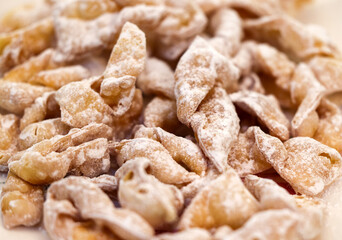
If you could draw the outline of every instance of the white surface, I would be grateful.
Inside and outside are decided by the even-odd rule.
[[[340,50],[342,51],[342,0],[315,0],[313,4],[307,6],[299,13],[298,17],[302,22],[306,23],[317,24],[323,27],[327,31],[331,38],[334,43],[338,45]]]
[[[314,4],[305,8],[299,15],[298,18],[302,21],[308,23],[314,23],[323,26],[336,44],[342,49],[342,0],[316,0]],[[335,182],[326,192],[323,197],[328,203],[326,225],[326,227],[322,235],[322,239],[327,240],[338,240],[342,239],[342,183],[342,179]],[[4,239],[9,240],[13,239],[18,240],[18,239],[29,240],[44,240],[49,239],[44,231],[38,231],[37,228],[19,228],[9,231],[4,229],[0,219],[0,239]],[[0,0],[0,15],[7,10],[21,3],[33,1],[31,0]],[[4,175],[0,175],[0,182],[4,181]]]

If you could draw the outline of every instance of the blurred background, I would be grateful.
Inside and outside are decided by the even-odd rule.
[[[306,6],[298,13],[297,18],[303,22],[313,24],[317,24],[325,28],[328,33],[331,37],[334,43],[336,43],[342,51],[342,0],[313,0],[313,3]]]
[[[306,6],[298,13],[297,18],[306,23],[312,23],[320,25],[326,29],[328,33],[331,37],[334,42],[342,49],[342,0],[312,0],[312,3]],[[0,0],[0,4],[1,6],[0,11],[0,15],[6,12],[6,11],[23,3],[38,1],[41,0]]]

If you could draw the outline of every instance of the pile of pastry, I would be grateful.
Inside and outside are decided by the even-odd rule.
[[[340,108],[342,83],[342,60],[337,49],[320,27],[302,24],[289,15],[306,1],[286,0],[65,0],[57,1],[47,0],[25,5],[6,14],[0,22],[0,170],[9,173],[1,194],[1,209],[4,227],[29,226],[43,226],[51,239],[150,239],[163,240],[190,239],[235,240],[314,239],[318,237],[324,224],[324,202],[319,198],[342,172],[342,113]]]

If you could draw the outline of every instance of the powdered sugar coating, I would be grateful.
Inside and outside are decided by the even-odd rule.
[[[290,183],[296,191],[304,193],[321,192],[340,175],[340,156],[328,146],[341,151],[341,112],[336,103],[340,96],[332,91],[339,88],[339,60],[335,48],[320,30],[312,26],[304,26],[286,16],[286,12],[306,0],[216,0],[212,1],[192,0],[70,0],[56,1],[46,0],[46,6],[54,8],[53,19],[28,19],[27,23],[18,25],[19,30],[0,35],[0,52],[11,58],[6,67],[13,68],[5,74],[3,80],[14,93],[14,86],[22,86],[20,96],[39,85],[52,87],[46,92],[33,97],[31,103],[19,111],[13,103],[11,111],[18,111],[18,117],[12,117],[0,104],[0,148],[6,162],[10,158],[10,176],[18,175],[16,187],[27,186],[19,191],[15,189],[5,201],[6,217],[17,218],[11,223],[30,225],[40,220],[43,192],[39,192],[40,205],[33,202],[24,190],[43,189],[40,185],[52,184],[46,202],[45,227],[53,239],[153,239],[154,229],[158,231],[154,239],[202,238],[207,239],[241,238],[312,239],[319,234],[323,221],[323,211],[319,202],[303,195],[291,195],[271,181],[247,174],[274,178],[279,185]],[[295,136],[311,136],[322,142],[314,144],[304,138],[298,143],[285,140]],[[34,40],[42,48],[36,51],[36,45],[28,46]],[[67,175],[85,175],[81,177],[62,179]],[[47,33],[29,35],[44,30],[44,21]],[[20,119],[20,140],[18,136],[18,118]],[[20,184],[26,180],[37,185]],[[8,170],[4,162],[0,170]],[[308,186],[312,179],[314,186]],[[284,187],[292,191],[290,185]]]
[[[63,122],[73,127],[83,127],[92,122],[110,124],[113,120],[113,116],[112,109],[105,102],[98,93],[91,88],[92,84],[98,80],[95,76],[94,78],[78,82],[69,83],[61,88],[56,92],[56,99],[60,107],[61,111],[61,117]]]
[[[241,92],[234,93],[230,95],[233,102],[241,108],[246,111],[250,114],[257,116],[260,121],[270,130],[271,135],[277,136],[282,140],[287,140],[289,137],[289,129],[290,125],[288,120],[285,116],[281,110],[276,98],[272,95],[266,96],[259,93],[254,92],[250,91],[239,91]]]
[[[208,229],[224,225],[228,225],[234,228],[238,228],[251,216],[259,210],[259,205],[255,198],[249,193],[234,170],[230,169],[211,182],[198,193],[184,212],[179,223],[178,228],[185,229],[196,227],[204,228]]]
[[[5,185],[2,187],[1,198],[1,207],[3,220],[5,228],[11,228],[22,225],[27,226],[33,226],[41,221],[43,207],[44,197],[43,188],[40,186],[34,186],[23,180],[18,177],[12,173],[9,173],[7,177]]]
[[[22,114],[26,108],[30,106],[35,100],[37,98],[48,92],[53,90],[50,88],[39,86],[34,86],[30,84],[18,82],[11,82],[3,80],[0,80],[0,107],[10,112],[18,114]]]
[[[41,97],[36,98],[36,99],[33,104],[25,109],[23,117],[20,120],[20,130],[22,130],[29,125],[43,120],[47,118],[48,117],[52,118],[56,117],[60,117],[60,112],[58,103],[56,102],[55,95],[55,91],[51,91],[53,92],[44,93]]]
[[[128,110],[131,105],[135,90],[135,81],[139,74],[143,71],[146,57],[146,43],[145,34],[135,25],[128,22],[123,27],[118,40],[112,51],[107,67],[103,74],[103,80],[100,87],[100,95],[105,99],[106,103],[112,107],[115,116],[121,116]]]
[[[174,91],[174,87],[175,83],[174,74],[171,68],[166,63],[159,59],[155,58],[148,58],[143,72],[140,75],[137,80],[137,86],[142,90],[144,94],[152,94],[161,95],[171,99],[175,99]]]
[[[63,123],[62,123],[60,118],[56,118],[54,119],[50,119],[42,121],[37,123],[33,123],[24,128],[20,133],[18,140],[18,147],[21,151],[22,150],[26,149],[39,142],[45,139],[48,139],[53,137],[57,135],[63,135],[67,134],[70,129],[70,127]]]
[[[310,66],[304,63],[300,63],[296,68],[291,79],[290,86],[291,100],[297,105],[298,105],[304,100],[307,95],[309,95],[309,92],[321,92],[325,90],[326,89],[318,80],[311,69]]]
[[[131,140],[124,140],[118,143],[114,143],[114,148],[116,155],[116,160],[120,166],[127,161],[139,157],[141,157],[149,159],[151,163],[151,174],[153,175],[163,183],[180,185],[189,183],[199,177],[198,175],[192,172],[189,172],[175,161],[167,150],[163,146],[162,144],[158,142],[151,139],[143,138],[136,138]]]
[[[118,189],[118,182],[116,177],[112,175],[106,174],[102,174],[102,175],[89,179],[94,183],[103,191],[107,193],[111,193]]]
[[[205,13],[224,7],[228,7],[235,8],[239,10],[247,12],[250,15],[259,17],[265,15],[269,15],[278,14],[282,13],[282,8],[281,1],[273,0],[218,0],[210,1],[210,2],[203,0],[196,0],[196,1],[200,6],[203,10]]]
[[[120,185],[118,195],[121,206],[136,212],[145,219],[156,229],[166,229],[178,220],[178,214],[183,207],[183,197],[180,191],[175,186],[162,183],[152,175],[150,175],[146,172],[150,165],[150,161],[145,158],[135,158],[135,159],[128,161],[121,166],[115,174],[120,181]]]
[[[197,37],[186,52],[182,57],[179,62],[176,69],[175,74],[176,83],[175,88],[175,92],[177,103],[177,115],[179,120],[184,124],[189,125],[191,116],[193,115],[200,104],[214,86],[215,84],[220,85],[232,91],[237,84],[238,71],[232,63],[213,49],[203,38]]]
[[[11,156],[17,151],[17,147],[19,131],[19,120],[17,116],[13,114],[9,114],[3,115],[0,114],[0,171],[7,171],[7,163]]]
[[[118,117],[114,117],[114,120],[111,126],[113,129],[114,133],[113,140],[118,141],[129,137],[132,136],[134,126],[139,123],[141,114],[143,109],[143,98],[142,93],[139,89],[135,89],[135,93],[132,100],[132,103],[130,107],[127,112],[123,115]]]
[[[114,120],[114,116],[119,117],[129,110],[135,95],[135,79],[140,74],[143,69],[146,52],[146,44],[144,34],[134,25],[130,23],[126,23],[123,28],[117,43],[113,50],[107,66],[102,76],[86,80],[82,82],[76,82],[68,84],[57,91],[56,98],[61,108],[62,121],[74,127],[82,127],[92,122],[111,124]]]
[[[296,204],[295,200],[292,195],[291,195],[283,188],[276,184],[273,180],[260,178],[253,175],[249,175],[244,179],[244,183],[248,190],[257,198],[260,203],[261,207],[265,210],[270,209],[285,209],[296,210]]]
[[[135,134],[135,138],[142,138],[140,137],[150,138],[160,142],[168,151],[171,155],[174,160],[178,162],[181,162],[186,165],[189,169],[193,171],[197,174],[201,176],[205,174],[207,167],[207,161],[199,146],[198,146],[190,140],[182,137],[179,137],[173,134],[167,132],[160,128],[146,128],[142,126],[138,130]]]
[[[69,172],[73,172],[77,174],[81,173],[87,176],[93,177],[105,173],[109,170],[109,155],[107,139],[102,138],[96,139],[100,136],[106,136],[108,139],[111,135],[111,128],[102,124],[91,124],[81,129],[73,129],[66,135],[58,135],[52,138],[37,143],[25,151],[19,152],[10,158],[9,169],[18,176],[27,181],[34,184],[46,184],[61,179]]]
[[[39,1],[27,3],[21,6],[19,6],[11,10],[2,16],[0,22],[0,32],[2,33],[9,32],[26,27],[38,21],[47,17],[51,14],[51,4],[46,1]]]
[[[77,233],[78,228],[85,228],[87,234],[87,229],[90,235],[92,227],[97,226],[105,226],[113,233],[125,239],[146,239],[154,236],[154,231],[148,223],[137,214],[127,209],[116,209],[108,196],[101,191],[99,187],[86,178],[78,177],[69,177],[52,184],[48,190],[47,199],[44,204],[44,225],[50,237],[55,240],[60,239],[70,239],[73,235]],[[80,221],[74,220],[77,214],[83,220],[92,220],[91,224],[87,226]],[[65,224],[66,228],[60,228],[60,224]],[[97,230],[98,235],[102,230]]]
[[[339,59],[324,57],[317,56],[317,57],[311,59],[309,63],[310,68],[311,68],[319,82],[325,87],[329,90],[339,90],[342,88],[342,84],[337,80],[342,78],[342,61]]]
[[[22,63],[30,58],[30,57],[38,54],[50,46],[54,31],[53,23],[51,18],[46,18],[26,27],[9,33],[4,33],[0,34],[0,40],[2,47],[0,53],[0,75],[4,74],[4,72],[17,65]]]
[[[317,199],[307,197],[304,195],[290,195],[286,190],[282,188],[273,181],[269,179],[265,179],[257,177],[258,176],[248,175],[244,180],[245,185],[260,202],[261,206],[264,210],[273,209],[287,209],[293,211],[293,215],[296,215],[298,218],[298,226],[297,231],[299,232],[303,239],[314,239],[320,232],[322,227],[323,219],[323,209],[324,207],[321,201]]]
[[[212,165],[214,164],[209,163],[208,166],[207,170],[205,175],[200,178],[196,179],[192,182],[185,186],[181,188],[182,193],[187,204],[206,186],[212,181],[217,178],[220,174],[217,169]]]
[[[294,137],[298,136],[302,136],[313,137],[318,127],[319,123],[319,118],[318,114],[316,110],[325,94],[326,89],[317,79],[312,71],[309,66],[301,62],[296,68],[292,77],[290,85],[290,90],[291,98],[294,103],[299,106],[296,113],[291,121],[291,133]]]
[[[316,111],[315,111],[319,104],[323,96],[323,93],[318,91],[310,91],[301,103],[296,113],[291,122],[291,131],[293,136],[302,136],[313,137],[318,127],[319,121],[319,117]]]
[[[225,237],[224,240],[233,240],[255,239],[259,240],[264,239],[277,239],[281,240],[294,239],[301,239],[301,236],[299,232],[298,225],[300,219],[298,215],[287,209],[280,210],[273,210],[263,211],[254,215],[246,222],[244,226]]]
[[[176,240],[180,239],[195,240],[211,240],[212,238],[209,232],[201,228],[192,228],[190,229],[186,229],[186,230],[175,233],[166,233],[160,234],[154,237],[153,240]]]
[[[254,71],[262,72],[271,76],[275,79],[276,84],[284,90],[288,90],[290,82],[293,72],[295,68],[295,64],[291,61],[288,58],[285,54],[270,46],[266,44],[255,44],[251,42],[247,45],[250,51],[254,61],[253,65]]]
[[[235,11],[228,9],[223,8],[215,12],[211,19],[210,24],[210,29],[214,36],[214,37],[210,39],[210,44],[219,52],[223,55],[228,57],[233,56],[238,50],[240,46],[241,40],[243,36],[242,22],[239,16]]]
[[[239,131],[239,120],[234,107],[229,97],[223,89],[216,87],[211,90],[207,96],[202,102],[197,110],[191,118],[191,122],[190,124],[196,135],[199,145],[205,154],[217,168],[221,172],[228,168],[227,158],[233,143],[237,138]]]
[[[114,34],[118,32],[121,28],[117,29],[109,26],[113,26],[117,17],[115,13],[111,13],[116,11],[114,2],[104,0],[96,1],[87,0],[83,1],[71,0],[73,1],[59,1],[54,4],[53,17],[57,41],[57,53],[54,59],[59,62],[71,61],[83,57],[91,52],[102,49],[112,43],[114,39]]]
[[[51,88],[58,89],[63,86],[71,82],[78,81],[88,78],[90,75],[89,71],[85,68],[79,65],[74,66],[62,67],[60,68],[51,70],[47,70],[39,72],[38,74],[31,78],[30,77],[29,83],[33,84],[46,86]]]
[[[341,136],[342,122],[342,113],[338,106],[333,104],[329,102],[331,109],[323,105],[328,101],[323,98],[320,108],[321,112],[324,108],[324,113],[321,117],[318,125],[317,130],[314,135],[313,138],[322,143],[337,150],[338,152],[342,152],[341,142],[342,140]]]
[[[5,73],[3,79],[7,81],[20,82],[29,82],[29,80],[41,71],[54,69],[62,65],[64,63],[56,63],[53,59],[55,54],[55,50],[50,48],[43,51],[43,52],[36,56],[30,58],[30,59],[19,65],[18,65],[9,71]]]
[[[324,190],[324,188],[341,175],[341,155],[334,149],[320,143],[312,138],[304,137],[296,137],[286,141],[284,145],[287,151],[287,157],[277,161],[273,159],[268,159],[268,161],[283,178],[290,183],[293,188],[298,192],[310,196],[315,196]]]
[[[145,126],[150,127],[159,127],[167,131],[172,132],[178,129],[182,126],[177,117],[177,108],[176,101],[165,98],[159,97],[155,97],[148,103],[144,111],[144,119],[143,121]]]
[[[259,145],[260,139],[268,138],[272,139],[272,137],[267,135],[261,131],[261,129],[257,127],[249,127],[245,133],[239,133],[237,140],[233,143],[227,159],[228,165],[232,167],[240,176],[244,176],[248,174],[256,174],[264,171],[272,167],[267,163],[267,162],[263,154],[267,155],[271,151],[278,151],[271,148],[263,148]],[[278,141],[275,137],[273,141]],[[276,148],[276,145],[271,146]],[[263,152],[266,150],[267,152]]]
[[[254,20],[250,20],[246,21],[244,26],[247,34],[260,41],[266,41],[280,48],[292,58],[300,60],[304,60],[317,55],[334,56],[338,55],[336,48],[327,37],[325,32],[317,27],[307,26],[285,15],[275,15],[271,16],[267,16]]]
[[[111,46],[116,34],[117,34],[126,22],[131,22],[142,28],[155,33],[158,37],[160,48],[165,50],[162,54],[167,58],[176,59],[184,51],[167,51],[173,48],[174,42],[183,41],[193,37],[202,31],[206,23],[206,17],[200,10],[197,5],[190,1],[186,0],[181,2],[168,1],[156,3],[141,4],[132,2],[121,9],[115,8],[108,8],[96,15],[96,17],[86,21],[80,17],[75,19],[63,15],[63,13],[70,3],[61,3],[56,5],[54,17],[58,41],[58,48],[61,55],[57,57],[59,61],[71,60],[85,55],[100,49]]]

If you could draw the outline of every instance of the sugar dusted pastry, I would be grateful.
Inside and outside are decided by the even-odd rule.
[[[110,164],[109,158],[108,141],[105,137],[109,138],[113,131],[107,126],[103,124],[91,124],[81,129],[73,129],[66,135],[57,135],[49,139],[37,143],[25,151],[17,152],[10,160],[9,167],[11,171],[23,179],[33,184],[47,184],[62,178],[68,173],[81,174],[87,176],[94,177],[107,172]]]
[[[301,104],[298,108],[296,113],[291,122],[291,130],[293,136],[302,136],[313,137],[318,127],[319,121],[319,117],[315,109],[319,106],[321,100],[325,93],[318,91],[314,92],[310,92],[301,103]]]
[[[37,143],[46,139],[49,139],[57,135],[63,135],[67,134],[70,129],[70,128],[67,124],[62,123],[60,118],[56,118],[54,119],[50,119],[42,121],[37,123],[33,123],[23,129],[20,134],[18,140],[18,146],[20,150],[23,150],[28,148]]]
[[[322,224],[324,220],[324,206],[323,202],[316,198],[308,197],[304,195],[290,195],[286,190],[270,179],[259,178],[259,177],[252,175],[248,175],[244,180],[245,185],[253,195],[257,198],[260,203],[261,207],[265,210],[272,209],[288,209],[293,211],[293,215],[297,215],[298,219],[298,230],[300,234],[303,239],[314,239],[319,234],[322,229],[323,225]]]
[[[32,77],[33,77],[41,71],[54,69],[64,64],[58,63],[54,61],[55,50],[50,48],[43,51],[43,52],[36,56],[32,57],[27,61],[19,65],[18,65],[9,71],[4,74],[4,80],[16,82],[29,82]]]
[[[191,118],[191,125],[201,148],[207,157],[212,161],[219,171],[223,171],[227,168],[227,164],[226,160],[234,141],[237,137],[239,129],[239,120],[235,111],[235,109],[229,97],[222,88],[215,87],[207,95]]]
[[[174,87],[175,81],[173,72],[169,65],[161,60],[156,58],[147,58],[146,63],[144,70],[140,75],[137,80],[137,84],[140,89],[146,94],[151,94],[160,95],[166,97],[170,99],[175,99],[174,91]]]
[[[177,117],[183,123],[193,128],[201,148],[209,159],[211,160],[220,171],[224,171],[227,165],[225,161],[230,149],[232,141],[236,138],[239,130],[238,119],[233,105],[224,89],[229,91],[233,91],[236,85],[238,70],[228,59],[217,52],[204,39],[197,37],[188,50],[181,58],[176,70],[175,75],[176,80],[175,91],[177,103]]]
[[[177,115],[177,108],[176,101],[165,98],[159,97],[154,97],[147,105],[144,111],[144,119],[143,121],[145,126],[150,127],[159,127],[168,131],[172,132],[181,127],[182,123],[178,120]]]
[[[323,30],[316,26],[306,26],[297,21],[292,18],[285,15],[274,15],[272,16],[267,16],[254,20],[248,20],[244,26],[247,33],[255,39],[268,42],[278,47],[292,58],[300,60],[304,60],[314,56],[333,56],[338,55],[336,48],[330,41]]]
[[[0,55],[0,74],[2,75],[11,68],[17,65],[22,63],[30,58],[30,57],[38,54],[49,47],[50,47],[54,33],[54,29],[53,22],[51,18],[46,18],[24,28],[20,29],[7,33],[0,33],[0,44],[1,48]]]
[[[118,236],[124,239],[146,239],[151,238],[154,234],[153,228],[142,218],[137,214],[130,210],[126,209],[119,209],[115,208],[109,197],[94,183],[85,178],[79,177],[68,177],[52,184],[49,189],[47,195],[47,199],[44,204],[44,225],[49,236],[53,239],[72,239],[97,238],[109,239]],[[62,223],[65,227],[61,228]]]
[[[197,227],[209,229],[215,227],[219,227],[223,225],[228,225],[235,229],[238,228],[254,214],[258,211],[260,207],[257,201],[245,187],[234,170],[230,169],[204,187],[194,198],[184,212],[178,226],[179,229],[185,229]]]
[[[273,77],[276,84],[284,90],[288,90],[291,77],[293,73],[295,65],[292,61],[290,61],[286,55],[278,50],[266,44],[254,44],[251,42],[247,45],[254,61],[253,65],[252,65],[255,71],[264,73]]]
[[[198,6],[189,0],[179,2],[169,1],[163,1],[145,4],[139,4],[139,2],[131,2],[120,9],[113,1],[104,0],[102,5],[88,0],[84,2],[78,0],[69,2],[61,2],[55,5],[55,12],[56,32],[58,40],[58,49],[60,53],[59,60],[70,60],[81,57],[88,53],[111,46],[115,36],[126,22],[131,22],[142,28],[152,32],[158,36],[160,40],[159,45],[160,52],[166,59],[176,59],[190,44],[192,38],[203,30],[207,21],[205,16]],[[71,5],[79,6],[73,9],[70,14],[69,10]],[[82,9],[80,2],[87,6]],[[93,12],[87,13],[91,8]],[[87,41],[83,40],[87,37]]]
[[[197,194],[197,193],[220,175],[220,173],[216,168],[214,165],[209,163],[208,166],[207,170],[205,175],[200,178],[196,179],[187,185],[181,188],[182,193],[187,205]]]
[[[194,143],[190,140],[185,138],[176,136],[173,134],[167,132],[160,128],[150,128],[140,127],[135,134],[135,138],[140,137],[150,138],[155,140],[159,142],[168,150],[172,157],[175,161],[180,162],[185,165],[191,170],[201,176],[203,176],[207,169],[207,160],[199,147]]]
[[[312,138],[304,137],[297,137],[289,140],[284,143],[288,157],[278,161],[271,159],[267,160],[283,178],[286,179],[297,192],[311,196],[315,196],[324,190],[324,188],[332,182],[339,176],[341,175],[341,155],[336,150],[318,142]]]
[[[146,44],[145,35],[136,25],[127,22],[123,27],[118,40],[112,51],[108,64],[104,73],[100,88],[100,94],[104,99],[106,103],[112,107],[115,116],[121,116],[128,110],[131,105],[135,90],[135,81],[139,74],[143,71],[146,55]]]
[[[175,74],[176,83],[175,88],[175,92],[177,103],[177,116],[182,123],[189,125],[191,117],[212,88],[216,85],[220,85],[230,91],[233,91],[237,84],[238,70],[229,60],[220,54],[209,45],[203,38],[197,37],[186,52],[179,61]]]
[[[290,85],[292,102],[293,101],[299,106],[296,113],[291,122],[291,131],[293,136],[302,136],[313,137],[318,127],[319,123],[319,116],[316,110],[320,104],[322,98],[325,95],[326,89],[317,79],[312,71],[308,65],[300,63],[297,67],[294,73]]]
[[[130,108],[128,110],[124,115],[116,117],[115,116],[111,125],[113,129],[114,133],[113,139],[117,141],[124,139],[130,136],[132,136],[134,126],[139,123],[140,118],[143,111],[143,98],[142,93],[140,89],[135,89],[135,91]]]
[[[112,34],[107,34],[110,29],[108,25],[113,21],[113,16],[109,14],[118,11],[116,2],[106,0],[96,1],[87,0],[85,1],[74,0],[72,1],[60,1],[55,3],[53,7],[54,15],[54,22],[57,41],[57,53],[56,60],[60,62],[73,60],[81,57],[92,51],[94,51],[106,47],[112,37]]]
[[[289,137],[289,129],[290,125],[288,120],[284,114],[281,110],[276,98],[272,95],[266,96],[255,92],[249,91],[242,91],[231,94],[231,98],[234,103],[241,108],[250,114],[257,116],[260,121],[270,130],[271,135],[275,136],[283,140],[287,140]]]
[[[155,240],[175,240],[179,239],[198,240],[208,240],[212,239],[212,238],[209,232],[201,228],[193,228],[189,229],[181,231],[174,233],[166,233],[157,235],[152,239]]]
[[[59,89],[56,93],[55,98],[59,106],[60,106],[62,123],[63,122],[73,127],[82,127],[94,122],[99,123],[110,124],[113,120],[113,112],[109,105],[106,104],[103,98],[95,91],[91,87],[97,80],[95,77],[90,79],[86,79],[81,82],[74,82],[66,85]]]
[[[101,190],[107,193],[111,193],[117,190],[118,188],[118,181],[116,177],[112,175],[107,174],[103,174],[99,176],[98,177],[90,178],[91,182],[95,183]]]
[[[284,209],[282,208],[294,210],[296,209],[296,202],[292,195],[291,195],[283,188],[278,185],[273,180],[260,178],[254,175],[249,175],[244,179],[244,183],[248,190],[257,198],[260,203],[260,206],[264,209]]]
[[[341,136],[340,131],[342,127],[342,113],[338,106],[327,100],[323,99],[321,104],[317,110],[321,113],[321,115],[318,126],[313,138],[326,145],[335,149],[341,153],[342,149],[340,143],[342,139]]]
[[[231,240],[260,239],[279,239],[283,240],[290,239],[301,239],[300,232],[298,226],[299,221],[299,217],[289,210],[284,209],[282,210],[271,210],[263,211],[254,215],[239,229],[224,237],[223,239],[227,240]]]
[[[46,0],[42,1],[30,2],[11,10],[2,16],[0,22],[0,33],[9,32],[23,28],[32,24],[44,18],[48,17],[51,13],[51,4]]]
[[[277,144],[279,140],[277,138],[270,136],[266,134],[258,127],[249,127],[245,133],[239,133],[237,140],[233,144],[227,159],[229,166],[235,169],[239,176],[244,176],[248,174],[256,174],[264,171],[271,168],[271,167],[264,157],[269,155],[274,154],[274,151],[279,151],[278,144]],[[263,147],[264,142],[268,142],[271,146],[269,148]]]
[[[1,115],[0,113],[0,171],[7,171],[7,165],[8,161],[13,154],[17,151],[17,147],[19,131],[19,121],[18,117],[13,114]]]
[[[26,108],[30,106],[35,100],[37,98],[43,95],[45,93],[53,90],[50,88],[39,86],[34,86],[30,84],[24,83],[19,83],[6,81],[0,79],[0,107],[12,113],[18,114],[22,114]]]
[[[39,186],[34,186],[18,177],[14,173],[9,172],[5,184],[2,188],[1,197],[1,208],[4,225],[7,228],[11,228],[22,225],[27,226],[33,226],[39,223],[41,220],[43,209],[44,196],[43,187]]]
[[[238,14],[234,11],[229,9],[224,8],[219,10],[215,12],[211,19],[210,25],[210,29],[214,36],[210,41],[210,44],[219,52],[223,55],[229,57],[235,55],[238,50],[240,46],[243,35],[242,23],[241,19]]]
[[[123,164],[118,170],[115,175],[119,180],[119,188],[118,195],[121,206],[136,212],[148,222],[156,229],[167,229],[167,227],[173,224],[178,220],[178,216],[183,207],[184,199],[179,189],[172,185],[165,184],[156,179],[154,176],[147,173],[148,169],[151,168],[151,164],[149,160],[145,158],[136,158]]]
[[[31,106],[26,108],[24,112],[23,116],[20,120],[20,130],[22,130],[32,123],[34,123],[42,121],[48,118],[55,118],[60,117],[60,108],[55,98],[55,92],[54,91],[45,93],[40,97],[36,98],[36,100],[31,105]]]
[[[60,68],[52,70],[48,70],[42,71],[30,79],[29,82],[32,84],[42,85],[56,89],[58,89],[63,86],[70,82],[79,81],[86,78],[90,77],[90,74],[88,70],[81,66],[72,66]]]
[[[341,59],[330,58],[326,57],[317,56],[317,57],[311,59],[309,63],[309,65],[312,70],[319,81],[323,86],[330,90],[340,90],[342,87],[341,82],[336,80],[341,78],[342,70],[342,63]]]
[[[113,49],[112,54],[105,71],[100,78],[96,77],[83,81],[87,83],[77,82],[67,85],[58,90],[56,94],[56,99],[61,108],[62,121],[74,127],[82,127],[92,122],[111,124],[113,120],[114,116],[118,117],[123,115],[130,108],[135,92],[135,81],[137,76],[142,70],[146,53],[146,47],[144,35],[135,25],[128,23],[122,29],[121,36]],[[128,57],[128,62],[126,62],[126,57]]]
[[[130,140],[124,140],[120,142],[114,144],[113,146],[117,161],[120,166],[126,162],[130,160],[138,157],[142,157],[146,158],[151,162],[150,166],[151,170],[151,174],[153,175],[163,183],[180,185],[189,183],[199,177],[196,173],[188,171],[175,161],[172,157],[168,151],[162,144],[157,141],[151,139],[143,138],[137,138]]]

